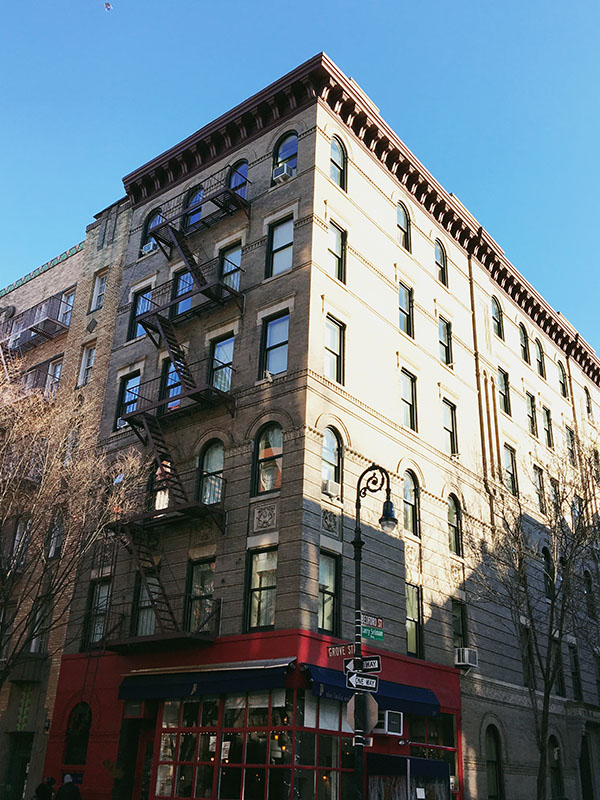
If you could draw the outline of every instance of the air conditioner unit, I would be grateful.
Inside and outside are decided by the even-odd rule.
[[[127,426],[128,425],[127,421],[123,420],[123,418],[119,417],[118,416],[116,423],[116,427],[117,429],[121,429]]]
[[[455,649],[455,653],[454,662],[456,667],[465,668],[478,668],[478,651],[473,648],[460,647]]]
[[[376,725],[373,729],[373,733],[386,734],[401,737],[403,733],[403,712],[386,710],[384,711],[380,711],[378,721]]]
[[[146,255],[158,249],[158,246],[154,240],[152,240],[143,245],[141,249],[143,254]]]
[[[322,480],[322,492],[327,495],[331,498],[339,498],[340,494],[340,484],[335,481],[331,480]]]
[[[295,175],[295,169],[291,167],[287,164],[282,164],[274,167],[273,172],[273,181],[277,183],[282,183],[294,177]]]

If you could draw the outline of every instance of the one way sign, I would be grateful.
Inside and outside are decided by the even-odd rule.
[[[372,675],[355,672],[346,672],[346,684],[347,688],[372,692],[377,692],[379,680],[378,677]]]
[[[344,671],[347,672],[361,671],[370,673],[372,672],[376,673],[381,672],[381,660],[380,656],[370,656],[362,658],[362,666],[359,671],[355,665],[355,659],[349,658],[344,659]]]

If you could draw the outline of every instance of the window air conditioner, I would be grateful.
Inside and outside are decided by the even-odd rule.
[[[152,241],[145,243],[141,249],[143,254],[146,255],[156,250],[157,250],[158,247],[155,241],[151,240]]]
[[[393,735],[401,737],[403,733],[403,712],[386,710],[384,711],[380,711],[378,721],[376,725],[373,729],[373,733]]]
[[[340,484],[335,481],[331,480],[322,480],[322,492],[327,495],[331,498],[339,498],[340,494]]]
[[[121,429],[127,426],[128,424],[122,417],[118,417],[116,423],[116,427],[117,429]]]
[[[478,668],[478,651],[473,648],[460,647],[455,649],[455,653],[454,662],[456,667],[465,668]]]
[[[273,181],[277,183],[282,183],[294,177],[295,173],[295,170],[287,164],[282,164],[277,166],[273,170]]]

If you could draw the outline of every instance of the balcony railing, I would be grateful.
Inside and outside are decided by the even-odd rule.
[[[153,288],[147,303],[149,308],[136,318],[136,322],[142,322],[157,313],[163,313],[170,317],[173,322],[181,321],[192,315],[198,315],[218,305],[222,305],[231,300],[243,301],[243,296],[239,289],[241,273],[245,270],[228,260],[218,257],[201,266],[200,271],[206,280],[206,284],[199,287],[189,274],[186,274],[187,282],[182,284],[181,276]]]
[[[73,305],[66,299],[66,295],[62,292],[51,297],[4,322],[0,327],[0,342],[7,344],[9,350],[16,350],[25,351],[53,338],[66,331],[70,324]]]
[[[218,637],[220,629],[221,600],[207,597],[196,597],[188,593],[179,595],[169,595],[168,598],[179,625],[177,630],[161,631],[152,605],[145,599],[135,604],[131,602],[112,603],[105,608],[99,607],[88,613],[84,642],[84,649],[102,648],[115,651],[130,650],[145,650],[158,649],[163,646],[175,646],[196,645],[203,642],[211,643]]]
[[[26,371],[20,378],[25,389],[30,390],[40,390],[50,397],[54,396],[58,386],[60,375],[50,371],[47,366]]]
[[[218,405],[223,402],[233,414],[234,399],[231,393],[231,381],[234,370],[230,365],[213,358],[208,358],[182,367],[185,374],[185,383],[181,381],[179,375],[172,368],[167,376],[163,375],[141,383],[136,387],[129,388],[122,404],[120,418],[124,421],[135,422],[135,418],[149,411],[155,411],[162,416],[166,417],[202,404]]]
[[[126,497],[125,502],[126,510],[117,508],[113,510],[113,527],[126,524],[153,527],[169,524],[178,519],[208,517],[219,519],[223,517],[226,486],[226,480],[220,475],[203,473],[196,469],[176,473],[179,492],[172,488],[168,468],[162,467],[151,489],[144,491],[138,491],[134,497]],[[180,495],[183,489],[184,498]]]

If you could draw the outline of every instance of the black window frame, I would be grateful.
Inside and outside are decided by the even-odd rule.
[[[531,361],[529,338],[527,331],[524,324],[520,322],[519,326],[520,332],[520,339],[521,357],[524,362],[530,365]]]
[[[180,296],[190,293],[194,290],[194,280],[191,274],[187,268],[183,268],[174,273],[172,277],[171,301],[175,301]],[[169,310],[169,317],[174,318],[191,310],[192,303],[192,295],[172,304]],[[186,278],[190,279],[182,286],[179,284]],[[179,307],[185,304],[184,308]]]
[[[579,659],[578,646],[572,643],[568,643],[570,673],[574,700],[579,701],[583,701],[583,692]]]
[[[435,261],[438,273],[438,279],[444,286],[448,287],[448,269],[446,249],[440,240],[436,238],[435,243]]]
[[[542,467],[537,464],[533,464],[533,483],[537,498],[538,506],[538,510],[543,514],[545,514],[547,509],[546,504],[545,488],[544,471]]]
[[[492,329],[495,335],[500,339],[504,341],[504,326],[503,311],[500,303],[496,297],[492,295],[491,302],[491,309]]]
[[[210,341],[210,370],[209,381],[212,387],[225,393],[231,392],[231,386],[233,378],[233,362],[235,351],[235,333],[229,333]],[[230,341],[232,342],[232,350],[231,361],[227,362],[221,361],[217,364],[216,353],[219,346]],[[217,386],[217,378],[222,374],[228,376],[222,386]]]
[[[267,244],[267,254],[265,272],[265,278],[271,278],[291,272],[293,268],[294,228],[294,218],[292,214],[269,224]],[[290,222],[292,223],[292,235],[290,241],[274,250],[274,235],[277,228]],[[276,273],[273,272],[273,257],[278,253],[282,252],[290,247],[292,254],[292,262],[289,267]]]
[[[397,203],[396,211],[397,229],[397,240],[401,247],[408,252],[411,253],[411,222],[408,210],[405,204],[401,201]],[[400,213],[404,214],[405,228],[400,223]]]
[[[542,406],[542,413],[545,443],[548,448],[553,449],[554,447],[554,440],[551,411],[547,406]]]
[[[185,203],[185,214],[183,218],[183,230],[191,232],[198,228],[202,218],[204,199],[204,188],[202,184],[198,184],[188,192]],[[192,202],[198,197],[200,198],[194,203]]]
[[[127,335],[127,342],[146,335],[146,332],[137,320],[139,315],[149,310],[152,292],[152,286],[148,285],[140,289],[134,291],[132,296],[130,316]],[[139,311],[139,306],[145,300],[148,306]],[[138,325],[142,332],[138,334]]]
[[[559,386],[560,394],[564,399],[568,399],[569,395],[567,377],[564,365],[563,365],[562,361],[559,360],[557,365],[558,369]]]
[[[451,597],[451,612],[452,622],[453,648],[463,648],[468,647],[468,636],[467,613],[466,602]]]
[[[414,311],[413,307],[414,297],[414,290],[402,282],[399,282],[398,295],[399,319],[399,329],[412,338],[414,338]],[[401,303],[401,293],[403,289],[405,291],[408,301],[408,310]],[[405,322],[404,326],[402,323],[403,319]]]
[[[261,345],[259,364],[259,380],[264,379],[267,371],[272,375],[279,375],[286,372],[288,364],[289,332],[289,326],[291,319],[290,310],[286,310],[265,318],[262,320]],[[273,323],[281,320],[285,318],[288,320],[288,338],[270,347],[268,345],[269,326]],[[285,348],[286,356],[285,360],[286,364],[285,368],[279,372],[273,372],[268,369],[270,353],[279,348]]]
[[[587,386],[584,386],[584,399],[586,414],[589,420],[593,420],[593,408],[591,394]]]
[[[401,407],[403,410],[401,420],[402,425],[416,432],[418,431],[417,395],[417,379],[415,375],[411,373],[403,367],[400,374],[401,390]],[[405,390],[408,386],[408,398]]]
[[[294,171],[294,175],[297,174],[298,146],[298,133],[294,130],[289,130],[280,136],[273,150],[273,163],[272,168],[273,170],[278,166],[286,164]],[[296,145],[295,153],[282,159],[280,156],[281,149],[286,140],[291,137],[295,137]],[[272,180],[270,185],[274,185],[274,181]],[[291,161],[295,162],[290,166]]]
[[[493,791],[486,790],[486,800],[505,800],[502,752],[500,735],[496,726],[490,723],[485,730],[486,779],[488,787],[493,779],[495,785],[492,787]],[[494,753],[490,752],[492,741],[493,743]]]
[[[518,497],[519,492],[518,481],[516,455],[516,450],[510,445],[506,443],[503,446],[504,466],[503,464],[504,480],[504,484],[507,489],[513,496]]]
[[[403,476],[403,530],[420,539],[420,489],[418,480],[415,474],[412,470],[406,470]],[[407,475],[412,485],[412,489],[414,494],[414,499],[411,501],[408,497],[407,484],[406,479]],[[412,521],[412,525],[408,528],[406,524],[408,518],[406,513],[407,505],[411,510],[410,517]]]
[[[165,400],[165,403],[159,407],[158,414],[164,414],[179,408],[181,403],[181,394],[183,386],[180,376],[175,366],[169,357],[165,357],[162,362],[159,392],[159,399]]]
[[[215,573],[216,560],[214,556],[200,559],[189,559],[187,564],[186,579],[186,590],[183,625],[185,631],[191,632],[202,630],[202,624],[194,627],[192,622],[195,616],[195,609],[196,605],[204,606],[208,613],[202,616],[201,621],[213,612]],[[213,582],[212,590],[210,594],[206,593],[201,594],[193,592],[194,586],[194,572],[195,568],[203,565],[210,565],[212,574]]]
[[[338,136],[331,136],[330,151],[330,179],[340,188],[344,191],[347,191],[347,154],[345,146]],[[341,159],[341,164],[336,162],[333,155],[333,149],[334,141],[340,149]],[[336,170],[339,176],[338,178],[334,177],[334,169]]]
[[[405,587],[406,625],[406,633],[407,645],[406,652],[408,656],[422,659],[424,658],[423,625],[423,612],[422,589],[418,584],[413,584],[406,582]],[[409,604],[408,597],[409,589],[414,591],[416,597],[417,617],[409,617]],[[409,650],[409,622],[414,628],[415,650]]]
[[[224,465],[218,470],[207,471],[206,467],[206,457],[209,451],[214,447],[220,445],[222,452],[224,462],[224,444],[222,440],[218,438],[213,438],[206,443],[203,447],[198,458],[198,499],[202,504],[207,506],[216,505],[222,502],[224,491]],[[208,481],[208,487],[205,485]]]
[[[442,399],[442,415],[443,429],[445,433],[444,439],[445,453],[450,456],[456,456],[459,452],[458,448],[457,419],[456,412],[457,408],[455,404],[446,398]],[[445,416],[446,408],[450,415],[450,427],[447,428]]]
[[[509,416],[511,416],[510,380],[508,372],[500,367],[498,367],[497,376],[497,383],[500,409]]]
[[[450,494],[448,498],[447,507],[448,535],[449,549],[452,554],[463,557],[462,527],[462,516],[460,503],[458,499],[454,494]],[[451,519],[451,506],[454,511],[454,520]]]
[[[567,453],[570,465],[576,466],[576,440],[575,431],[569,426],[565,425],[565,440]]]
[[[527,416],[528,418],[528,430],[530,434],[536,438],[538,438],[537,405],[535,394],[526,391]]]
[[[242,259],[242,241],[240,240],[226,246],[219,251],[219,275],[222,282],[235,291],[239,291],[241,274],[243,270],[241,265]],[[229,259],[228,254],[239,249],[240,254],[239,265]],[[225,264],[233,265],[234,269],[227,269]]]
[[[164,220],[161,207],[156,207],[147,216],[144,223],[142,236],[140,242],[139,253],[139,257],[146,255],[143,251],[144,246],[150,243],[152,238],[151,233],[152,230],[162,224]],[[156,219],[158,220],[153,226],[152,223]],[[157,246],[153,249],[158,249],[158,244]]]
[[[441,363],[452,369],[453,365],[452,340],[452,323],[441,316],[438,316],[438,323],[439,354]]]
[[[324,550],[320,550],[319,555],[319,575],[317,627],[319,633],[332,636],[337,636],[339,632],[339,612],[341,592],[340,581],[341,574],[340,565],[340,557],[337,555]],[[321,582],[321,558],[330,559],[333,563],[333,590],[325,590],[324,586]],[[332,619],[332,626],[328,628],[321,624],[325,618],[324,613],[326,598],[330,598],[333,604]]]
[[[95,578],[90,581],[87,598],[82,646],[81,649],[86,651],[91,646],[101,642],[106,633],[106,627],[109,617],[111,605],[112,585],[112,577],[108,575],[99,578]],[[97,592],[103,586],[107,587],[107,593],[105,605],[98,603]],[[98,620],[102,620],[102,633],[98,636],[92,636],[92,632]]]
[[[283,458],[284,454],[283,441],[283,428],[277,421],[271,421],[260,427],[256,435],[254,445],[252,469],[252,496],[264,496],[280,490],[282,484],[283,474]],[[281,452],[276,454],[260,458],[260,445],[261,439],[270,428],[277,428],[278,428],[281,434]],[[280,485],[270,489],[260,489],[260,479],[263,472],[262,465],[272,461],[276,461],[281,478]]]
[[[229,172],[228,183],[228,188],[233,192],[243,199],[245,199],[248,186],[249,183],[248,178],[249,162],[245,159],[241,159],[232,165]],[[242,177],[244,179],[239,184],[235,185],[233,177],[237,175]],[[239,172],[239,168],[245,166],[246,170],[245,175],[243,172]]]
[[[537,678],[535,666],[535,659],[533,641],[531,630],[528,625],[520,624],[519,629],[520,648],[522,664],[523,678],[523,684],[527,687],[535,690],[537,686]]]
[[[545,355],[542,344],[539,338],[536,338],[534,343],[536,359],[536,370],[539,376],[546,380]]]
[[[244,616],[246,632],[256,632],[274,630],[275,624],[277,585],[278,553],[278,546],[248,550],[246,559],[245,600],[245,609]],[[273,584],[266,586],[252,587],[254,558],[267,553],[275,552],[277,556],[275,568],[275,580]],[[272,616],[273,616],[273,621],[265,625],[252,625],[253,601],[254,593],[273,592],[274,596]]]
[[[327,272],[341,282],[346,283],[346,259],[347,237],[347,231],[336,223],[330,220],[328,228],[328,258],[329,262],[334,264],[334,269]],[[333,251],[330,246],[331,240],[331,232],[334,228],[339,236],[341,251],[339,254]]]
[[[338,431],[332,426],[328,426],[324,429],[323,436],[323,443],[321,453],[321,477],[323,481],[328,480],[333,480],[341,486],[342,482],[342,455],[343,449],[341,437]],[[330,461],[325,458],[326,449],[325,446],[325,438],[329,433],[335,441],[335,461]],[[323,465],[327,465],[333,469],[334,478],[325,478]]]
[[[326,333],[324,343],[324,377],[329,380],[344,386],[345,342],[345,325],[334,317],[328,314],[325,320],[325,327]],[[328,347],[327,326],[335,328],[339,347],[339,351],[337,352]],[[334,366],[334,376],[327,373],[327,365],[329,361],[328,357],[329,355]]]
[[[137,410],[137,405],[139,397],[135,400],[135,406],[125,411],[125,394],[131,387],[127,387],[127,381],[134,378],[138,378],[138,389],[141,376],[141,370],[136,370],[125,375],[121,376],[119,384],[118,399],[114,426],[114,430],[118,430],[121,426],[118,425],[118,421],[124,414]],[[128,405],[131,404],[133,405],[133,401],[129,401]]]

